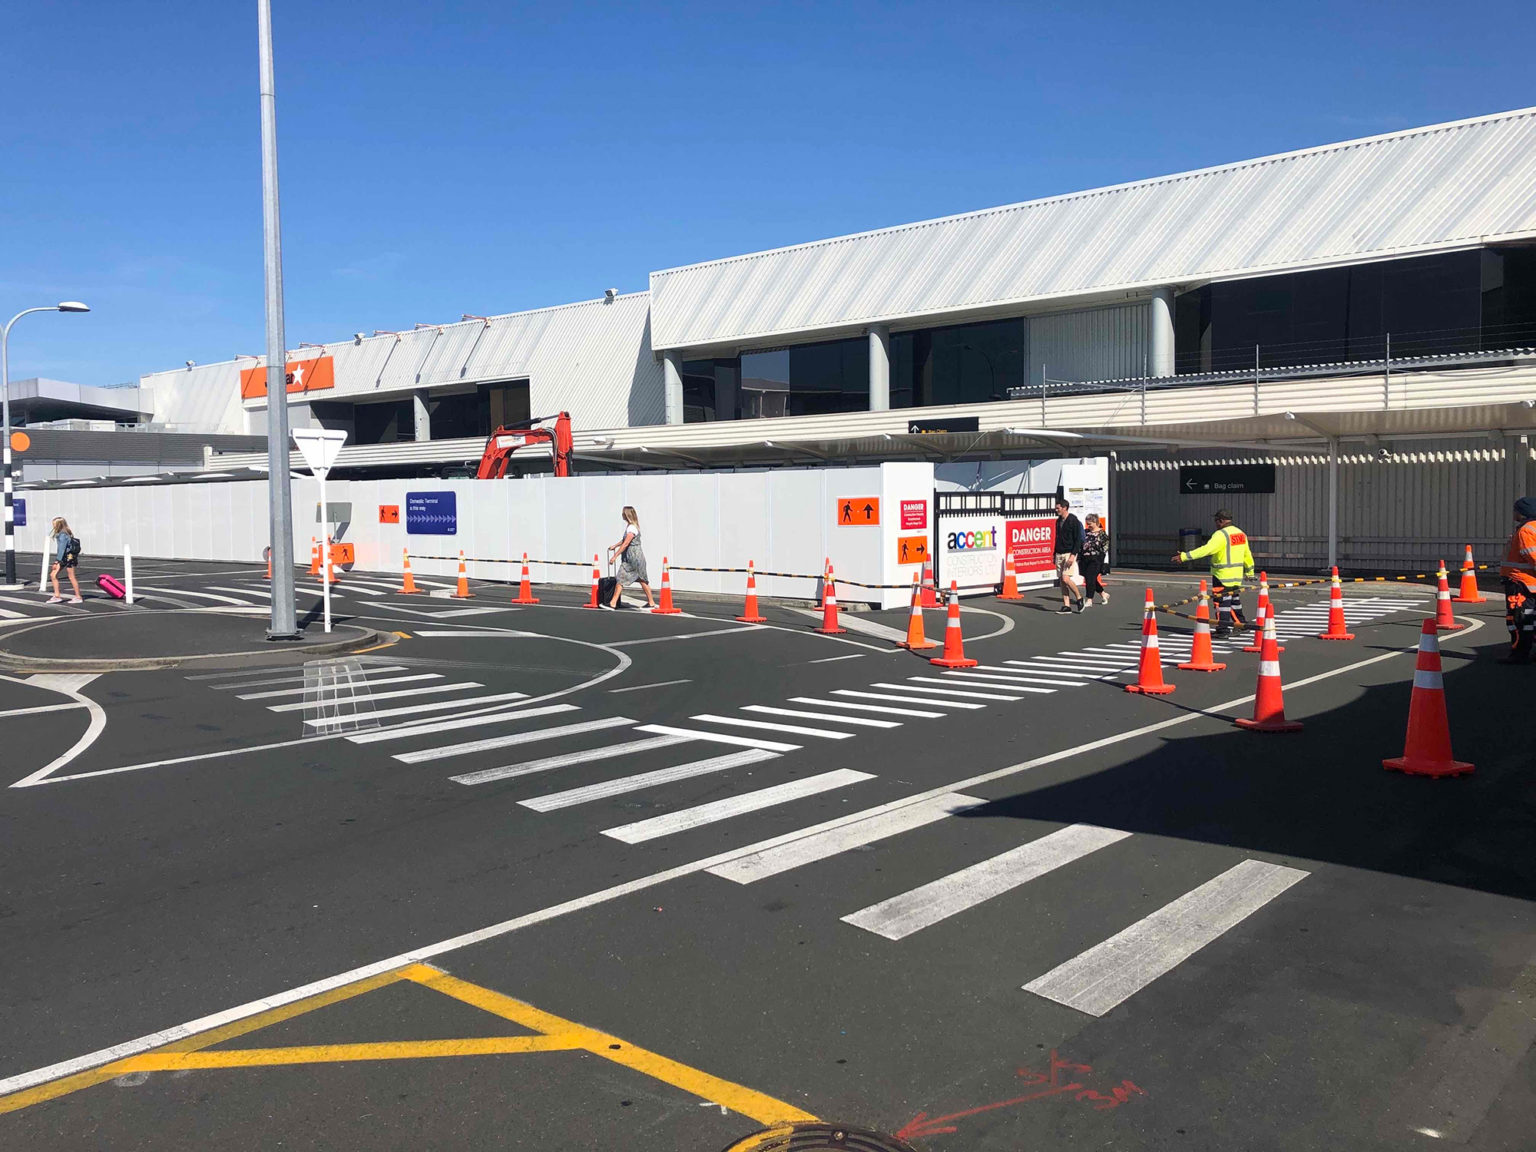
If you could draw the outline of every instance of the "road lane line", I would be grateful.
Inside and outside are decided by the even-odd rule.
[[[1026,990],[1098,1018],[1170,970],[1310,874],[1304,871],[1249,858],[1022,987]]]
[[[958,709],[971,710],[985,708],[986,705],[967,701],[877,693],[847,689],[834,689],[832,695],[848,696],[860,699],[868,699],[899,703],[909,703]]]
[[[1061,688],[1085,686],[1085,680],[1056,680],[1040,677],[1034,677],[1011,673],[1006,674],[979,670],[953,670],[942,674],[945,676],[986,683],[996,687],[1002,687],[1006,685],[1050,685],[1049,692]]]
[[[1053,689],[1026,686],[1014,683],[1005,684],[994,681],[986,684],[974,684],[975,688],[990,688],[998,692],[1033,694],[1053,694]],[[921,689],[925,691],[933,690],[948,693],[960,691],[954,686],[953,681],[931,676],[914,676],[907,678],[909,682],[928,685],[948,685],[941,689]],[[984,699],[1010,699],[1008,695],[994,696],[978,692],[965,692],[966,695]],[[1020,699],[1018,695],[1012,695],[1011,699]]]
[[[854,733],[821,729],[712,714],[699,714],[690,716],[693,721],[731,725],[753,729],[838,740],[851,738]]]
[[[840,769],[792,781],[605,830],[601,834],[631,844],[639,843],[685,831],[739,815],[790,802],[874,778],[873,774],[847,769]]]
[[[68,703],[28,707],[0,711],[0,718],[23,716],[86,707],[82,702],[73,701]]]
[[[1007,892],[1023,884],[1130,836],[1128,832],[1082,824],[1074,824],[841,918],[844,922],[896,941]]]
[[[366,693],[344,697],[332,697],[265,706],[268,711],[279,713],[324,707],[355,704],[368,701],[376,701],[461,690],[483,688],[483,684],[471,681],[436,685],[419,686],[376,693]]]
[[[690,729],[657,724],[638,725],[637,731],[661,734],[682,735],[702,740],[748,748],[753,748],[776,752],[787,752],[797,750],[803,746],[794,744],[696,729]]]
[[[298,673],[274,678],[224,684],[213,684],[207,686],[213,690],[237,690],[282,684],[303,683],[309,678],[300,670]],[[362,677],[409,670],[409,666],[402,665],[394,665],[381,667],[367,666],[361,669]]]
[[[52,773],[67,765],[92,746],[106,728],[107,720],[105,711],[97,702],[82,694],[81,690],[98,678],[99,674],[89,673],[69,674],[36,674],[22,680],[12,677],[0,677],[7,680],[53,691],[68,697],[76,704],[88,709],[89,719],[86,730],[70,748],[44,766],[9,785],[14,788],[35,786],[46,781]]]
[[[812,664],[841,661],[851,659],[864,657],[866,653],[855,653],[847,655],[814,659],[806,662],[808,664]]]
[[[236,606],[247,607],[253,606],[248,600],[238,599],[229,596],[195,592],[183,589],[173,589],[151,588],[142,588],[140,594],[156,594],[168,597],[189,596],[198,599],[205,599]]]
[[[213,591],[229,592],[237,595],[261,597],[271,599],[270,591],[225,586],[205,585],[205,587]]]
[[[875,682],[871,687],[897,691],[925,694],[933,696],[1002,701],[1016,701],[1024,697],[997,693],[986,693],[963,690],[950,687],[916,687],[911,684],[899,684],[883,682]],[[909,680],[925,684],[942,684],[947,683],[935,677],[909,677]]]
[[[776,759],[779,753],[751,748],[674,766],[606,781],[595,784],[543,795],[518,802],[522,806],[541,812],[552,811],[746,765]]]
[[[948,713],[908,708],[899,708],[877,705],[863,704],[847,701],[802,697],[791,697],[788,702],[892,715],[898,715],[919,718],[941,718]]]
[[[742,710],[786,717],[850,724],[855,726],[888,729],[902,726],[901,722],[858,717],[833,715],[754,704],[743,706]]]
[[[692,683],[692,679],[679,679],[670,681],[658,682],[608,690],[609,694],[618,694],[661,687]]]
[[[464,698],[367,714],[375,718],[391,718],[397,715],[462,708],[481,708],[490,704],[501,705],[497,710],[472,714],[456,715],[441,719],[418,722],[406,722],[405,726],[346,735],[347,742],[363,744],[430,734],[442,731],[457,731],[468,727],[503,722],[508,720],[554,714],[579,710],[575,705],[559,704],[536,708],[516,708],[512,702],[526,698],[524,694],[515,692],[481,697]],[[330,719],[305,720],[306,725],[319,727],[337,722]]]
[[[453,782],[465,785],[474,785],[521,777],[594,761],[611,759],[688,742],[691,738],[663,735],[549,757],[450,777]]]
[[[766,850],[753,852],[709,869],[710,874],[741,884],[747,884],[942,820],[954,814],[983,806],[986,800],[954,793],[946,793],[897,810],[884,812],[853,824],[825,830]]]
[[[609,646],[619,648],[657,643],[704,638],[720,635],[760,631],[757,625],[744,625],[735,627],[725,627],[704,632],[689,633],[610,642]]]
[[[415,764],[521,745],[569,735],[576,735],[634,724],[633,720],[626,717],[608,717],[592,720],[443,746],[422,749],[394,755],[394,759],[403,763]]]
[[[321,694],[343,688],[361,688],[443,678],[440,673],[420,673],[406,676],[393,676],[374,679],[365,674],[334,679],[321,676],[303,687],[288,689],[278,689],[246,694],[237,694],[237,700],[259,700],[310,694]]]
[[[219,1026],[241,1027],[241,1023],[264,1012],[279,1010],[315,995],[330,993],[369,978],[386,975],[403,966],[426,961],[667,884],[733,860],[919,804],[952,791],[959,793],[1061,761],[1070,760],[1252,703],[1255,697],[1250,693],[1201,711],[1183,712],[1152,723],[1005,766],[822,823],[654,872],[465,932],[367,964],[82,1055],[0,1079],[0,1105],[5,1096],[99,1067],[116,1059],[149,1050]],[[1412,646],[1382,653],[1286,685],[1291,691],[1416,651],[1417,639]],[[1479,617],[1467,617],[1465,630],[1454,635],[1463,640],[1484,625]],[[311,743],[325,737],[283,742],[283,746]],[[110,774],[130,769],[110,769],[73,778]],[[173,762],[208,758],[200,755]],[[647,725],[640,730],[652,730],[661,726]]]

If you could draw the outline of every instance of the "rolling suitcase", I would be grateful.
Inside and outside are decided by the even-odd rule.
[[[124,585],[112,575],[102,574],[97,577],[96,585],[112,599],[124,599],[126,591]]]
[[[617,585],[617,578],[611,575],[601,577],[598,584],[598,599],[600,604],[606,604],[610,603]]]

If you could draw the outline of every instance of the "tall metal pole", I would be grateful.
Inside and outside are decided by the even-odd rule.
[[[4,584],[16,584],[16,570],[14,544],[14,488],[8,369],[8,338],[12,325],[23,316],[36,312],[58,310],[58,306],[29,308],[18,313],[0,328],[0,437],[3,441],[3,472]]]
[[[1328,516],[1328,566],[1332,568],[1338,564],[1338,491],[1339,469],[1339,439],[1333,436],[1329,439]]]
[[[265,308],[267,347],[267,400],[270,540],[272,571],[269,640],[291,639],[298,636],[295,607],[288,419],[276,129],[275,91],[270,0],[257,0],[258,15],[265,280]]]

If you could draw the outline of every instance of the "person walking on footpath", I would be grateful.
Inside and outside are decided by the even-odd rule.
[[[1085,593],[1079,579],[1077,563],[1083,542],[1083,527],[1076,515],[1070,512],[1070,502],[1063,496],[1058,496],[1055,503],[1057,516],[1053,548],[1056,571],[1062,588],[1062,605],[1056,612],[1064,615],[1075,610],[1080,614],[1084,607]]]
[[[620,564],[611,600],[601,606],[609,610],[616,610],[623,590],[627,585],[638,582],[645,594],[648,609],[655,606],[649,581],[648,571],[641,544],[641,539],[636,510],[631,506],[626,506],[621,510],[624,527],[622,539],[608,549],[609,564],[620,557]]]
[[[1525,663],[1535,658],[1536,638],[1536,497],[1525,496],[1514,503],[1515,530],[1510,539],[1500,571],[1506,603],[1506,624],[1510,634],[1510,650],[1500,662],[1511,664]]]
[[[1103,586],[1102,576],[1107,570],[1108,537],[1102,529],[1101,518],[1095,513],[1089,513],[1084,520],[1084,536],[1078,559],[1080,575],[1083,583],[1083,609],[1093,606],[1095,594],[1101,605],[1107,605],[1110,596]]]
[[[1173,557],[1176,564],[1209,556],[1213,600],[1217,606],[1217,626],[1213,633],[1215,639],[1228,638],[1233,628],[1246,629],[1248,625],[1243,613],[1241,596],[1244,582],[1254,578],[1255,562],[1246,534],[1233,524],[1231,512],[1222,508],[1213,515],[1217,527],[1205,545],[1190,552],[1180,552]]]
[[[80,552],[80,541],[72,532],[64,517],[54,517],[49,537],[55,541],[54,558],[50,573],[53,591],[53,596],[46,602],[50,604],[63,603],[59,580],[61,568],[66,574],[75,594],[68,602],[77,605],[83,602],[76,572],[77,563]]]

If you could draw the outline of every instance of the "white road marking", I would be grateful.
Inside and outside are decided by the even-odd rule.
[[[1004,701],[1017,701],[1023,697],[996,693],[984,693],[952,688],[926,687],[916,687],[910,684],[899,684],[883,682],[875,682],[871,687],[897,691],[925,694],[933,696]],[[945,683],[935,677],[909,677],[910,680],[928,684],[940,684]]]
[[[415,629],[412,635],[422,638],[525,638],[534,637],[539,634],[511,629],[463,629],[435,630]]]
[[[861,658],[867,654],[863,653],[855,653],[847,655],[821,658],[805,662],[811,664],[827,662],[833,662],[857,658]]]
[[[850,724],[855,726],[887,729],[901,726],[900,722],[857,717],[833,715],[754,704],[743,706],[742,710],[786,717]]]
[[[412,696],[485,687],[480,682],[458,682],[446,684],[422,686],[377,693],[365,693],[354,696],[326,698],[320,701],[311,700],[264,706],[270,711],[280,713],[315,708],[321,705],[332,707],[370,701],[379,701]]]
[[[419,673],[405,676],[388,676],[376,679],[364,674],[341,680],[328,680],[302,687],[287,689],[274,689],[254,693],[238,694],[236,698],[242,700],[259,700],[302,695],[319,695],[328,703],[335,702],[324,694],[328,692],[345,688],[349,690],[409,682],[442,679],[442,673]]]
[[[819,832],[761,851],[753,852],[709,869],[710,874],[741,884],[752,883],[943,819],[953,814],[985,805],[984,800],[955,793],[948,793],[896,810],[883,812],[864,820]]]
[[[623,756],[689,742],[690,738],[662,735],[571,753],[563,754],[501,767],[477,771],[450,777],[452,781],[465,785],[476,785],[525,776],[598,760],[605,761]]]
[[[846,769],[839,769],[817,775],[722,799],[679,811],[604,830],[602,834],[631,845],[685,831],[711,823],[829,791],[874,778],[872,774]]]
[[[983,708],[987,705],[952,699],[939,699],[883,693],[875,693],[859,690],[837,689],[832,691],[833,695],[848,696],[860,699],[880,700],[895,703],[909,703],[948,708],[971,710]]]
[[[236,690],[259,687],[265,687],[278,684],[303,683],[307,677],[301,670],[290,674],[273,678],[230,683],[208,685],[214,690]],[[408,670],[408,665],[388,665],[384,666],[366,666],[358,675],[365,677]]]
[[[421,763],[531,743],[571,735],[575,735],[633,724],[633,720],[626,717],[609,717],[472,741],[396,754],[393,758],[403,763]]]
[[[844,922],[896,941],[984,902],[1109,845],[1130,837],[1128,832],[1077,823],[841,918]]]
[[[442,720],[418,723],[410,722],[408,726],[348,735],[348,742],[367,743],[441,731],[449,731],[496,722],[504,718],[541,715],[578,710],[575,705],[552,705],[537,709],[522,709],[513,711],[485,710],[490,704],[511,709],[511,702],[528,698],[523,693],[512,692],[478,697],[464,698],[383,710],[340,719],[313,719],[304,721],[305,725],[320,728],[361,718],[380,719],[457,709],[475,709],[478,713],[460,713]]]
[[[694,721],[731,725],[752,729],[839,740],[851,738],[854,734],[849,732],[836,731],[734,717],[730,717],[712,714],[697,714],[689,717]]]
[[[207,599],[226,604],[244,607],[250,606],[249,601],[228,596],[208,593],[203,593],[180,589],[142,588],[138,594],[157,594],[168,597],[187,596],[199,599]]]
[[[1085,686],[1086,682],[1080,679],[1060,680],[1036,676],[1028,676],[1010,673],[1004,674],[978,669],[969,670],[951,670],[943,675],[977,681],[984,681],[1000,687],[1006,684],[1027,685],[1050,685],[1051,692],[1058,688]]]
[[[204,586],[214,591],[221,591],[246,596],[254,596],[271,599],[271,593],[267,591],[234,587],[210,585]]]
[[[859,614],[842,611],[839,615],[839,624],[849,631],[900,644],[906,639],[906,632],[877,622],[863,619]],[[824,616],[821,609],[791,609],[798,614],[820,620]]]
[[[725,627],[703,632],[687,633],[611,642],[610,646],[619,648],[665,642],[705,638],[721,635],[760,631],[759,625],[741,625],[734,627]]]
[[[788,702],[815,705],[883,714],[922,718],[942,718],[946,713],[907,708],[899,708],[877,705],[862,704],[846,701],[801,697],[792,697]]]
[[[25,613],[16,612],[8,609],[0,609],[0,619],[10,619],[15,620],[32,619],[34,618]]]
[[[29,787],[45,782],[54,772],[70,763],[94,744],[106,727],[107,719],[104,709],[95,701],[81,694],[81,689],[98,678],[98,674],[36,674],[21,680],[10,677],[1,678],[47,689],[69,697],[76,704],[88,709],[89,720],[86,730],[70,748],[41,768],[12,783],[10,787]]]
[[[639,725],[636,731],[686,736],[701,740],[749,748],[754,748],[776,752],[786,752],[800,749],[801,745],[702,730],[655,724]]]
[[[87,706],[80,702],[69,702],[69,703],[19,708],[0,711],[0,718],[14,717],[80,708]]]
[[[1166,905],[1136,923],[1027,984],[1023,989],[1094,1016],[1101,1016],[1211,942],[1308,875],[1306,871],[1248,859]]]
[[[25,682],[30,685],[65,694],[76,693],[100,677],[101,673],[57,673],[55,674],[36,674],[26,677]]]
[[[1025,686],[1021,684],[1005,684],[994,682],[989,684],[975,684],[976,688],[989,687],[999,692],[1031,694],[1053,694],[1054,689]],[[914,676],[907,679],[911,682],[928,685],[949,685],[942,689],[921,689],[925,691],[935,690],[949,693],[958,691],[952,682],[935,676]],[[965,695],[983,699],[1020,699],[1018,695],[993,695],[977,692],[966,692]]]
[[[776,753],[760,749],[750,748],[697,761],[611,780],[519,801],[520,805],[542,813],[624,794],[691,778],[778,758]]]
[[[1005,663],[1024,673],[1050,675],[1067,679],[1090,680],[1104,680],[1113,678],[1115,673],[1092,672],[1084,669],[1073,669],[1047,665],[1041,665],[1022,660],[1010,660]]]
[[[661,687],[692,683],[692,679],[679,679],[670,681],[658,682],[608,690],[610,694],[616,694]]]

